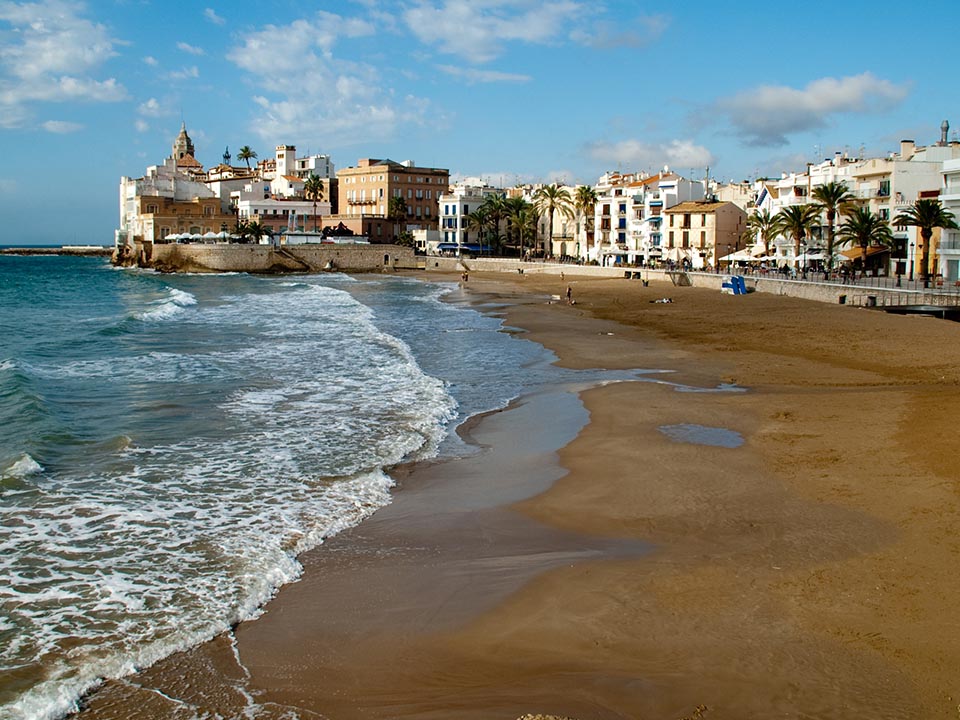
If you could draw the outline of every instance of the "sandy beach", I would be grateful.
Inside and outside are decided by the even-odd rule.
[[[494,304],[508,326],[551,349],[566,368],[663,370],[632,381],[546,391],[472,421],[460,431],[481,450],[468,458],[398,468],[395,502],[303,557],[304,577],[281,591],[260,617],[193,651],[174,656],[123,682],[106,683],[80,715],[87,718],[186,717],[186,704],[231,718],[256,705],[258,718],[513,719],[532,712],[587,719],[956,718],[960,709],[960,487],[956,422],[960,400],[960,323],[758,294],[727,296],[715,291],[617,279],[586,279],[571,272],[565,277],[472,274],[462,293],[480,305]],[[575,304],[550,301],[570,287]]]

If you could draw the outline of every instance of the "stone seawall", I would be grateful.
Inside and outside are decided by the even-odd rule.
[[[517,259],[501,258],[454,258],[429,257],[421,259],[421,266],[428,271],[450,272],[477,271],[534,274],[564,274],[568,277],[623,278],[631,281],[664,282],[679,286],[703,287],[720,290],[724,275],[705,272],[687,272],[619,266],[608,267],[540,262],[523,262]],[[867,307],[897,306],[918,304],[937,305],[956,305],[958,296],[932,291],[912,290],[781,279],[774,277],[755,277],[747,276],[744,281],[749,291],[774,294],[822,302]]]
[[[341,245],[337,244],[276,246],[227,244],[215,245],[171,244],[137,244],[134,254],[114,255],[114,263],[122,265],[136,265],[155,269],[162,272],[188,272],[307,273],[327,271],[366,272],[417,268],[413,249],[394,245]]]

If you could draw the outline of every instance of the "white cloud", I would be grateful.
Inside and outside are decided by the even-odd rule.
[[[225,19],[217,14],[214,9],[210,8],[206,8],[204,11],[204,17],[209,21],[217,25],[224,25],[226,21]]]
[[[597,48],[626,47],[644,47],[656,41],[664,34],[670,23],[670,19],[664,15],[642,15],[635,18],[617,22],[602,20],[596,22],[591,29],[577,28],[571,32],[571,40]]]
[[[138,107],[138,113],[144,116],[151,117],[159,117],[164,114],[159,102],[154,98],[150,98]]]
[[[181,80],[198,78],[200,74],[197,66],[190,66],[177,71],[170,72],[167,77],[172,80]]]
[[[283,137],[313,135],[324,137],[328,143],[356,141],[360,130],[365,141],[389,136],[401,123],[420,123],[427,110],[426,101],[408,97],[398,103],[382,85],[381,71],[365,63],[340,59],[333,53],[337,43],[374,34],[375,28],[364,20],[344,18],[327,12],[318,12],[310,19],[301,19],[282,27],[269,25],[244,37],[227,58],[247,73],[260,91],[252,100],[261,109],[254,124],[255,132],[272,143]]]
[[[50,120],[42,123],[41,127],[48,132],[56,134],[67,134],[79,131],[84,127],[80,124],[68,121]]]
[[[200,56],[205,55],[205,50],[199,47],[191,45],[185,42],[177,42],[176,47],[180,50],[189,54]]]
[[[425,44],[436,45],[442,52],[462,57],[473,63],[489,62],[502,54],[506,43],[517,41],[542,44],[556,41],[564,36],[567,27],[579,23],[587,9],[579,3],[569,0],[532,3],[528,0],[443,0],[439,3],[418,0],[402,14],[408,28]]]
[[[143,58],[143,62],[148,65],[154,67],[159,64],[158,60],[152,56],[146,56]]]
[[[648,143],[633,139],[612,143],[596,142],[587,146],[587,153],[595,161],[609,168],[616,166],[653,172],[660,170],[665,165],[681,174],[691,168],[704,168],[714,163],[714,156],[708,149],[688,139],[675,139],[662,143]]]
[[[138,132],[143,133],[147,132],[150,128],[149,124],[144,120],[139,118],[135,120],[134,125],[135,128]]]
[[[113,47],[120,42],[110,37],[105,27],[82,17],[80,5],[62,0],[42,0],[38,2],[17,4],[9,2],[0,3],[0,19],[10,27],[0,44],[0,118],[0,127],[21,127],[32,114],[31,105],[36,102],[59,102],[79,100],[91,102],[114,102],[128,97],[125,90],[114,77],[102,81],[92,76],[106,61],[117,55]]]
[[[528,82],[532,79],[529,75],[510,73],[495,71],[485,71],[472,68],[465,68],[457,66],[445,65],[439,65],[438,69],[447,74],[456,77],[461,78],[470,83],[511,82]]]
[[[81,77],[63,76],[58,78],[49,78],[46,82],[33,85],[19,87],[11,91],[0,91],[0,105],[8,103],[12,105],[33,102],[62,102],[76,100],[81,101],[114,102],[126,99],[127,91],[112,78],[103,82]]]
[[[736,133],[744,138],[747,144],[758,146],[777,146],[787,144],[788,135],[826,126],[831,115],[846,113],[860,113],[879,112],[897,105],[906,98],[909,88],[905,85],[897,85],[866,72],[859,75],[840,78],[827,77],[812,81],[802,89],[780,86],[761,86],[715,102],[712,110],[727,116]]]

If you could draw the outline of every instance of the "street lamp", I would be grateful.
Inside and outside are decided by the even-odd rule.
[[[908,281],[913,282],[914,257],[914,251],[915,243],[911,241],[909,244],[910,250],[908,254]]]

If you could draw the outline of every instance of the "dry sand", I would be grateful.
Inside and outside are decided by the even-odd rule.
[[[402,476],[395,502],[361,525],[304,556],[305,579],[282,590],[260,619],[242,625],[229,636],[159,664],[126,683],[112,683],[90,698],[89,717],[181,717],[177,698],[228,717],[256,697],[262,717],[283,717],[293,707],[305,718],[516,718],[528,712],[587,718],[957,718],[960,711],[960,565],[957,420],[960,403],[960,327],[958,323],[756,294],[734,297],[707,290],[628,281],[471,274],[467,293],[506,302],[506,320],[556,352],[563,366],[673,369],[658,382],[617,383],[584,391],[581,404],[566,393],[546,393],[470,424],[469,435],[487,451],[461,461],[418,466]],[[688,425],[731,430],[744,440],[737,448],[671,440],[660,428]],[[745,392],[678,392],[672,382],[707,389],[729,382],[749,389]],[[545,302],[571,285],[575,305]],[[566,443],[556,464],[551,442]]]

